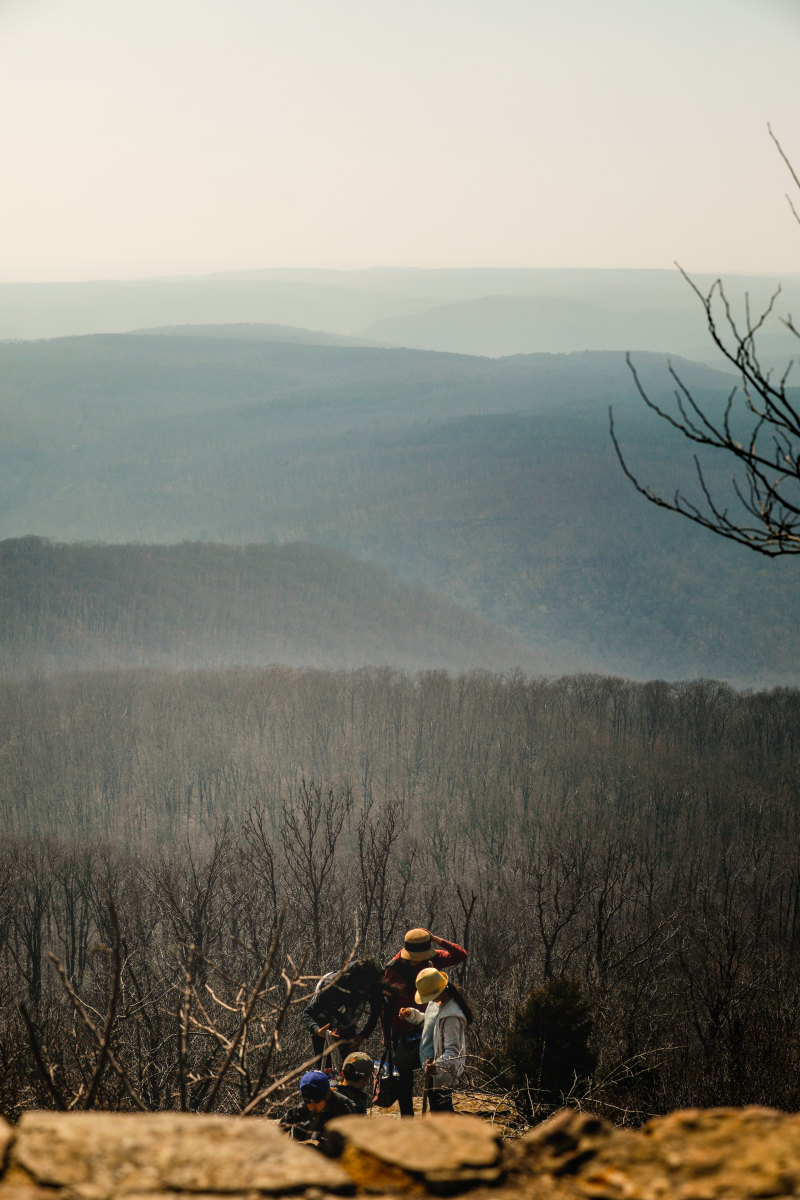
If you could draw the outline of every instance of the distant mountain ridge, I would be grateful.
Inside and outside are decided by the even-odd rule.
[[[461,269],[427,270],[252,270],[193,277],[0,284],[0,340],[69,336],[174,326],[254,323],[289,326],[360,339],[385,339],[384,320],[400,344],[484,354],[619,348],[670,352],[690,357],[709,357],[702,307],[676,270],[522,269]],[[725,277],[728,291],[739,310],[746,294],[755,313],[761,311],[779,282],[783,290],[778,309],[784,313],[800,308],[800,274],[778,278],[754,275]],[[444,341],[435,338],[444,316],[436,310],[488,300],[481,328],[469,306],[461,314],[473,323],[468,343],[455,343],[452,323],[441,330]],[[593,305],[599,328],[611,324],[614,342],[601,344],[581,305]],[[775,353],[783,354],[787,336],[777,321],[764,334],[777,339]],[[518,311],[492,311],[492,296],[521,302]],[[525,303],[541,301],[533,329],[521,316]],[[705,292],[714,283],[714,275],[694,276],[698,287]],[[503,324],[511,319],[516,333],[513,342]],[[569,321],[562,299],[574,305]],[[542,336],[549,328],[556,340],[549,342]]]
[[[144,335],[181,336],[265,341],[292,344],[335,346],[362,346],[367,345],[384,346],[384,343],[354,336],[339,335],[317,330],[312,330],[285,325],[254,322],[242,322],[229,324],[181,324],[131,330],[133,334]]]
[[[537,297],[489,296],[430,308],[420,313],[384,318],[365,329],[366,336],[411,348],[495,356],[538,353],[568,353],[584,351],[643,350],[686,355],[699,345],[697,314],[690,309],[651,308],[634,312],[609,308],[567,297],[549,296]]]
[[[618,435],[638,476],[658,488],[697,487],[685,442],[643,407],[622,353],[601,352],[492,358],[397,349],[278,342],[215,332],[211,335],[110,335],[0,345],[0,537],[11,539],[32,533],[62,541],[163,544],[186,541],[235,545],[311,543],[387,569],[402,583],[434,590],[443,601],[492,624],[556,673],[584,669],[639,678],[717,677],[746,687],[796,683],[800,616],[796,563],[763,563],[641,500],[625,478],[614,456],[608,433],[608,407],[613,404]],[[686,361],[672,360],[701,403],[725,408],[731,376]],[[634,359],[651,396],[668,404],[674,386],[663,355],[637,354]],[[351,643],[379,654],[368,611],[351,600],[366,636]],[[728,486],[728,465],[709,463],[709,480]]]

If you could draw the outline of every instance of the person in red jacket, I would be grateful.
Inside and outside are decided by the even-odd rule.
[[[403,947],[387,966],[384,973],[384,1005],[382,1015],[382,1023],[384,1046],[392,1045],[395,1066],[398,1072],[397,1089],[401,1116],[413,1117],[414,1071],[422,1066],[419,1056],[420,1030],[399,1015],[399,1009],[415,1007],[422,1011],[415,999],[417,974],[427,965],[441,971],[464,962],[468,953],[460,946],[435,936],[425,929],[417,928],[406,932]]]

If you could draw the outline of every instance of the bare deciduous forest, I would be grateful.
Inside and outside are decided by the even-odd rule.
[[[420,924],[467,947],[470,958],[457,973],[478,1014],[470,1033],[471,1079],[504,1087],[498,1064],[516,1015],[535,988],[563,979],[576,981],[591,1011],[594,1073],[574,1081],[573,1098],[624,1122],[683,1106],[756,1103],[800,1108],[800,817],[800,691],[742,693],[712,681],[636,683],[598,676],[540,679],[479,673],[453,678],[437,671],[412,677],[380,669],[343,673],[276,669],[176,674],[132,671],[0,684],[0,803],[2,807],[0,1107],[11,1118],[33,1104],[264,1111],[271,1082],[312,1055],[298,1022],[299,1001],[320,973],[340,966],[354,950],[382,964],[400,947],[405,929]]]

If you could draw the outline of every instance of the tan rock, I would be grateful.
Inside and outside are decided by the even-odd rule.
[[[573,1163],[576,1155],[588,1157],[588,1150],[595,1154],[598,1147],[610,1137],[618,1135],[620,1131],[609,1123],[592,1114],[565,1108],[526,1133],[519,1143],[529,1159],[537,1161],[546,1169],[559,1174]]]
[[[0,1115],[0,1163],[4,1162],[7,1150],[9,1145],[13,1139],[14,1135],[14,1131],[12,1126]]]
[[[642,1131],[642,1139],[650,1142],[680,1188],[678,1195],[700,1195],[703,1187],[709,1197],[800,1196],[800,1115],[782,1113],[769,1108],[751,1107],[741,1109],[689,1110],[654,1119]]]
[[[0,1200],[60,1200],[63,1196],[67,1200],[63,1192],[49,1188],[43,1188],[30,1184],[9,1184],[3,1180],[0,1184]]]
[[[330,1123],[344,1150],[338,1164],[289,1139],[270,1120],[178,1114],[29,1113],[6,1136],[6,1169],[0,1181],[0,1200],[221,1200],[278,1200],[336,1200],[344,1194],[376,1200],[393,1200],[400,1192],[421,1197],[441,1192],[471,1200],[757,1200],[800,1200],[800,1115],[759,1108],[677,1112],[651,1121],[641,1130],[623,1130],[587,1114],[565,1110],[520,1138],[499,1143],[498,1127],[487,1120],[461,1114],[437,1114],[412,1121],[346,1117]]]
[[[499,1133],[486,1121],[467,1115],[443,1113],[408,1121],[391,1122],[354,1117],[342,1117],[330,1122],[327,1129],[344,1142],[340,1163],[358,1185],[365,1188],[390,1192],[463,1187],[500,1180],[502,1173]]]
[[[800,1115],[780,1113],[770,1109],[752,1108],[747,1109],[687,1110],[651,1120],[641,1131],[621,1130],[580,1113],[564,1111],[530,1132],[521,1141],[521,1151],[526,1168],[549,1173],[554,1181],[561,1180],[575,1194],[597,1200],[753,1200],[757,1197],[800,1197]]]
[[[314,1150],[290,1140],[275,1123],[267,1120],[171,1113],[141,1114],[28,1112],[22,1116],[9,1163],[29,1173],[36,1184],[66,1188],[84,1200],[104,1200],[116,1194],[180,1192],[229,1194],[248,1192],[276,1194],[300,1192],[310,1186],[338,1193],[353,1186],[341,1169]]]

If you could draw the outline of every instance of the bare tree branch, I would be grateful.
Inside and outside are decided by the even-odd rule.
[[[265,965],[252,991],[242,1016],[241,1021],[203,1107],[202,1112],[210,1110],[233,1058],[240,1041],[246,1032],[248,1022],[255,1006],[262,993],[263,987],[271,970],[278,950],[286,912],[286,902],[284,901],[279,917],[274,939]]]
[[[105,1025],[100,1044],[99,1053],[84,1105],[87,1110],[94,1104],[102,1075],[108,1058],[110,1038],[115,1019],[120,989],[121,975],[121,939],[118,919],[113,900],[109,897],[108,905],[114,933],[114,941],[112,953],[112,981]]]
[[[668,371],[675,385],[674,399],[677,415],[656,404],[647,393],[628,354],[627,361],[637,391],[647,407],[688,440],[712,451],[720,451],[734,462],[737,471],[730,480],[734,509],[715,500],[715,490],[699,457],[693,457],[702,504],[693,501],[677,488],[670,499],[642,482],[627,463],[615,431],[613,413],[609,408],[610,436],[622,470],[640,494],[656,506],[675,512],[714,533],[768,557],[800,553],[800,398],[786,386],[794,359],[776,380],[772,370],[762,365],[757,348],[758,337],[773,314],[781,290],[778,286],[759,315],[753,316],[746,296],[744,325],[737,321],[721,280],[717,279],[705,294],[678,264],[681,274],[704,308],[711,342],[739,375],[741,384],[732,390],[721,414],[715,417],[709,405],[700,405],[671,364]],[[769,132],[799,191],[800,179],[769,125]],[[790,317],[782,319],[784,326],[800,339],[800,333]]]
[[[179,999],[178,1014],[179,1029],[178,1050],[178,1067],[180,1102],[180,1110],[185,1113],[188,1109],[187,1069],[188,1051],[188,1030],[192,990],[195,947],[192,943],[189,947],[185,978],[185,985]]]
[[[81,1000],[70,984],[63,966],[51,952],[48,956],[54,964],[61,979],[62,984],[76,1011],[91,1034],[99,1049],[102,1044],[102,1038]],[[118,1061],[107,1043],[106,1045],[106,1055],[109,1064],[120,1079],[134,1104],[142,1111],[149,1111],[147,1106],[134,1088],[126,1071]]]
[[[51,1072],[46,1066],[37,1035],[30,1016],[24,1002],[18,1002],[18,1010],[26,1027],[35,1064],[42,1080],[50,1094],[57,1108],[62,1111],[66,1111],[69,1107],[60,1090],[55,1083]]]

